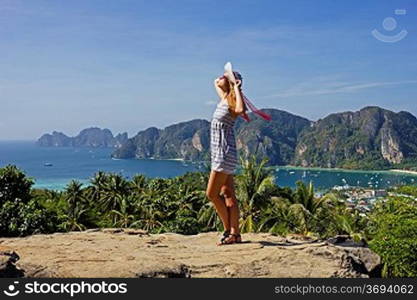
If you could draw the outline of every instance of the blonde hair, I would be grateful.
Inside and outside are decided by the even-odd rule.
[[[225,98],[227,99],[229,106],[229,107],[233,108],[233,111],[236,107],[236,94],[234,88],[234,84],[228,80],[228,90]],[[239,87],[242,87],[243,83],[242,77],[239,72],[234,71],[235,78],[241,81],[241,86]],[[244,108],[244,112],[248,111],[247,110],[247,108],[245,102],[243,101]]]

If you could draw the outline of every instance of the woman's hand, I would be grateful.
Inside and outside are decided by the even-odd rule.
[[[242,81],[237,79],[234,85],[234,87],[237,87],[240,91]]]

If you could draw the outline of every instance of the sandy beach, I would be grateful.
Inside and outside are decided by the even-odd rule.
[[[415,175],[417,176],[417,171],[406,170],[400,169],[392,169],[389,171],[396,172],[405,173]]]

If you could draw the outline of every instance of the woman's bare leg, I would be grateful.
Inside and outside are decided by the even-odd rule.
[[[211,171],[206,192],[206,196],[212,201],[219,216],[222,221],[225,232],[230,230],[229,213],[224,200],[220,197],[220,193],[221,187],[225,184],[228,174],[220,172],[215,171]]]
[[[233,234],[238,234],[240,233],[239,226],[239,207],[237,201],[235,192],[234,179],[232,174],[231,174],[227,177],[225,185],[222,186],[222,190],[225,196],[225,201],[228,211],[229,217],[229,221],[232,235]]]

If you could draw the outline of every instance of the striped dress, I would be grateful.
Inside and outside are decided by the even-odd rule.
[[[223,100],[218,103],[213,115],[211,122],[210,139],[211,161],[211,170],[222,172],[228,174],[235,174],[237,163],[237,157],[236,144],[234,130],[234,125],[235,121],[228,109],[228,104],[227,100]]]

